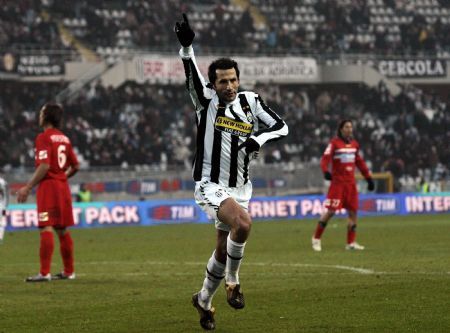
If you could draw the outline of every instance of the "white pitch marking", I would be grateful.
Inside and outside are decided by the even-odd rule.
[[[341,265],[312,264],[300,263],[282,263],[260,262],[247,262],[243,265],[248,266],[273,267],[295,267],[328,268],[347,271],[365,275],[371,275],[375,274],[380,275],[405,275],[409,274],[432,275],[450,275],[450,271],[445,272],[445,271],[440,272],[436,271],[401,271],[397,272],[393,271],[389,272],[385,271],[376,271],[372,269],[361,268],[349,266]],[[185,265],[188,266],[204,266],[205,262],[182,262],[160,261],[145,261],[141,262],[123,261],[100,261],[82,262],[78,261],[76,265],[132,265],[175,266]],[[14,266],[33,265],[37,265],[37,263],[9,263],[0,265],[0,266]],[[122,274],[130,276],[137,275],[148,275],[148,273],[143,273],[138,272],[134,273],[124,273]],[[302,272],[305,274],[311,274],[309,273]],[[295,273],[301,275],[302,273]]]

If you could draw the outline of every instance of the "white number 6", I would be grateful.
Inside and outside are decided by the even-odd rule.
[[[58,159],[58,164],[61,169],[65,166],[67,160],[66,151],[65,153],[66,147],[65,145],[61,145],[57,147]]]

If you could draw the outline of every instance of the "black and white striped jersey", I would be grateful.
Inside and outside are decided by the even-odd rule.
[[[232,187],[239,187],[248,182],[249,174],[248,166],[251,158],[244,149],[238,149],[239,145],[251,137],[261,146],[267,142],[279,139],[288,134],[288,127],[280,117],[266,105],[260,96],[256,93],[247,91],[238,93],[236,98],[233,102],[226,104],[220,101],[214,89],[207,87],[204,79],[198,68],[192,47],[180,49],[186,75],[186,85],[193,102],[196,111],[197,131],[197,148],[193,165],[193,176],[195,181],[199,181],[204,178],[223,186]]]

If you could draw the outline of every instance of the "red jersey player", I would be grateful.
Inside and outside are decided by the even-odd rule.
[[[36,168],[34,173],[26,185],[17,191],[17,200],[21,203],[25,202],[33,187],[38,184],[37,197],[38,225],[40,229],[40,271],[38,275],[29,277],[24,281],[31,282],[49,281],[53,279],[75,279],[73,260],[73,243],[70,233],[65,229],[74,224],[71,195],[67,180],[79,170],[79,163],[73,151],[70,140],[59,129],[62,118],[63,110],[60,105],[48,103],[41,108],[39,115],[39,126],[43,128],[44,132],[38,135],[35,142],[35,164]],[[57,232],[60,242],[60,250],[65,270],[51,277],[50,270],[51,261],[54,248],[53,229]]]
[[[353,137],[353,125],[351,120],[344,120],[340,122],[337,133],[337,137],[333,138],[328,145],[321,159],[321,168],[325,179],[331,181],[325,204],[326,211],[321,216],[312,239],[312,246],[315,251],[321,251],[321,236],[324,231],[328,221],[332,218],[336,211],[345,208],[348,212],[348,221],[347,242],[346,249],[351,250],[363,250],[364,247],[355,242],[358,204],[358,194],[354,174],[356,165],[368,183],[368,191],[374,191],[374,183],[369,170],[366,164],[359,154],[359,144]],[[329,169],[330,162],[332,166],[331,173]]]

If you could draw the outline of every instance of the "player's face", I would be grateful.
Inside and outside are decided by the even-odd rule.
[[[216,72],[217,77],[213,85],[220,100],[228,103],[234,101],[237,95],[239,84],[239,80],[236,73],[235,68],[229,69],[217,69]]]
[[[342,128],[341,131],[343,137],[347,138],[352,137],[353,133],[353,128],[352,123],[348,122],[346,122]]]

